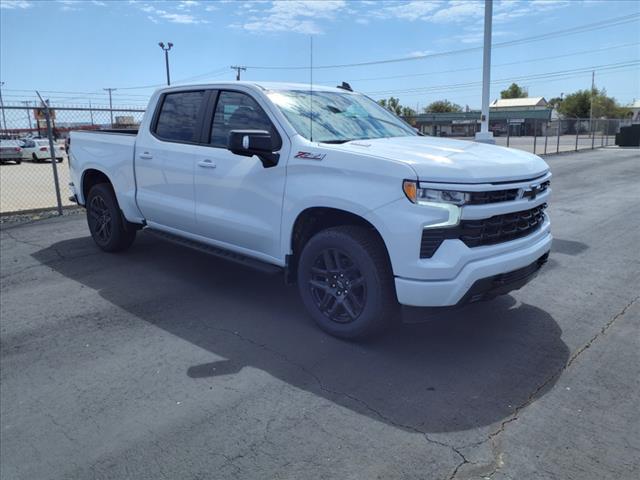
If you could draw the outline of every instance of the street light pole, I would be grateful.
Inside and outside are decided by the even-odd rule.
[[[170,85],[169,58],[168,53],[174,45],[170,42],[168,42],[166,46],[163,42],[159,42],[158,44],[164,52],[165,56],[166,75],[167,79],[167,85]]]
[[[483,62],[483,75],[482,98],[481,131],[476,133],[475,138],[476,141],[486,143],[495,143],[492,132],[489,131],[489,107],[490,85],[491,53],[492,25],[492,14],[493,0],[485,0],[484,31]]]

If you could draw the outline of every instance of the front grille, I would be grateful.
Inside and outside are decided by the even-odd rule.
[[[544,220],[544,210],[547,205],[543,204],[531,209],[517,212],[494,216],[486,219],[476,220],[462,220],[458,226],[453,228],[429,229],[423,230],[420,252],[420,258],[431,258],[445,239],[458,239],[465,243],[470,248],[501,243],[524,237],[532,233],[540,227]]]
[[[472,205],[478,205],[508,201],[512,201],[516,199],[518,194],[518,189],[510,189],[508,190],[485,191],[481,192],[470,192],[470,200],[466,203]]]
[[[467,246],[472,247],[495,244],[512,240],[526,236],[538,228],[544,220],[544,211],[546,204],[541,205],[528,210],[496,216],[487,219],[477,220],[468,220],[460,222],[460,233],[459,237]]]

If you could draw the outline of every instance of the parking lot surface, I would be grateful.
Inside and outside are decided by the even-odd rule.
[[[294,288],[285,286],[281,280],[158,240],[143,231],[130,251],[116,256],[99,252],[90,239],[84,218],[77,216],[1,228],[0,475],[2,479],[424,479],[481,478],[504,479],[637,479],[640,471],[640,415],[640,300],[640,150],[605,149],[548,158],[553,171],[552,228],[555,238],[551,258],[537,279],[513,295],[455,310],[403,309],[403,322],[379,338],[356,344],[329,337],[316,328],[304,311]]]

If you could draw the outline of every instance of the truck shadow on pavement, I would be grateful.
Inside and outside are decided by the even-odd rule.
[[[407,429],[428,432],[462,431],[492,424],[507,417],[519,406],[544,394],[555,382],[569,356],[569,349],[561,339],[561,329],[550,315],[538,307],[518,303],[510,296],[454,310],[404,309],[405,323],[400,323],[380,337],[357,343],[332,338],[319,330],[305,312],[294,287],[287,287],[279,276],[269,276],[142,234],[128,252],[116,255],[99,253],[89,237],[66,240],[34,253],[35,258],[66,277],[97,291],[106,300],[141,319],[212,353],[211,363],[184,365],[184,372],[207,391],[217,376],[232,375],[246,367],[258,368],[287,383],[379,421]]]

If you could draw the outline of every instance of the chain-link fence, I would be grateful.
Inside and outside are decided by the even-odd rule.
[[[45,108],[30,108],[6,105],[0,108],[0,214],[33,210],[57,208],[57,196],[52,158],[56,160],[56,172],[59,180],[60,196],[63,207],[72,206],[69,196],[69,170],[65,141],[71,130],[96,130],[112,128],[137,128],[145,111],[141,109],[127,109],[51,107],[49,110],[53,151],[52,155],[48,134]]]
[[[52,209],[57,207],[57,195],[54,174],[58,176],[62,206],[73,206],[69,198],[69,173],[65,141],[71,130],[89,130],[137,128],[144,113],[143,109],[68,107],[51,107],[49,111],[54,155],[51,151],[46,120],[46,108],[32,108],[6,105],[0,108],[0,214],[42,209]],[[631,124],[630,120],[604,119],[568,119],[548,121],[533,119],[522,119],[505,123],[491,123],[497,145],[524,150],[538,154],[551,154],[603,147],[613,145],[621,126]],[[479,121],[424,123],[420,123],[420,117],[405,119],[427,135],[444,136],[472,140],[475,132],[479,130]],[[56,173],[53,168],[51,158],[56,158]]]
[[[632,124],[630,119],[564,119],[560,120],[518,119],[505,122],[491,122],[490,129],[493,133],[496,145],[523,150],[540,155],[545,155],[603,147],[615,144],[615,135],[619,132],[621,127]],[[405,120],[426,135],[471,140],[480,129],[480,119],[458,121],[454,120],[449,120],[445,122],[431,119],[425,121],[422,116],[415,117],[405,117]]]

